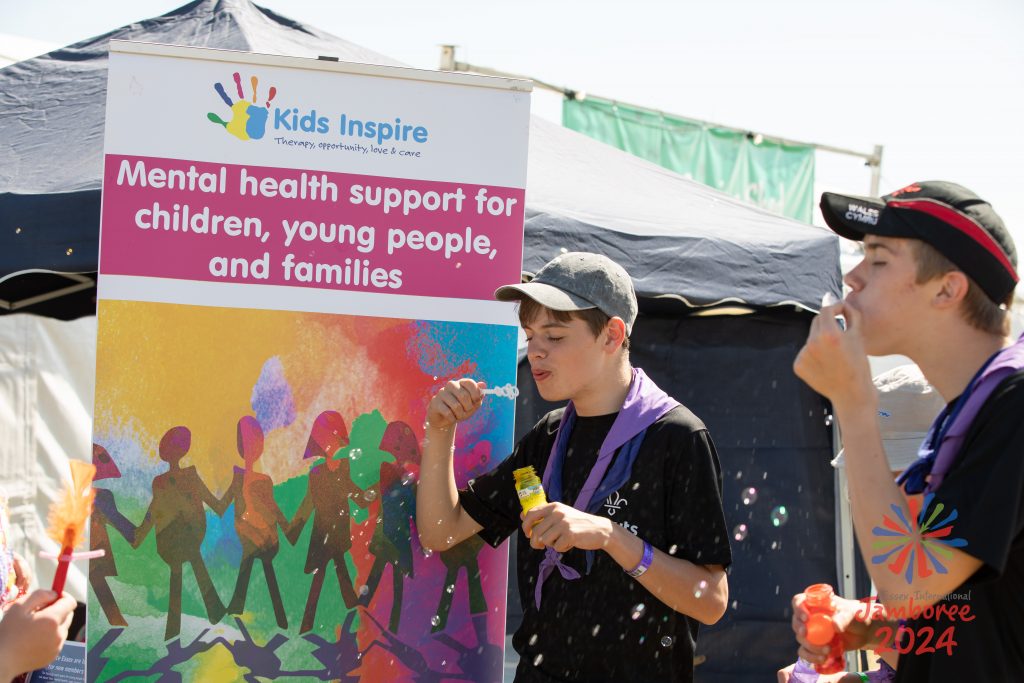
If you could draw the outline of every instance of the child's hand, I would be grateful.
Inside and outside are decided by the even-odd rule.
[[[430,401],[427,411],[427,421],[429,427],[447,431],[457,423],[465,420],[472,416],[479,408],[483,400],[482,390],[486,384],[468,378],[464,378],[457,381],[449,381]]]
[[[66,639],[76,605],[75,599],[65,594],[59,597],[51,590],[38,590],[15,602],[8,610],[0,623],[0,673],[8,680],[20,674],[42,668],[57,658]]]

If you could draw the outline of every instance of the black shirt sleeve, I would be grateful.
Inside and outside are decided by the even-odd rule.
[[[534,465],[538,476],[542,476],[548,453],[543,453],[545,442],[550,449],[550,441],[560,419],[561,411],[556,411],[542,418],[532,430],[517,443],[512,454],[492,470],[472,480],[466,488],[459,491],[459,498],[464,510],[483,528],[477,535],[495,548],[520,527],[521,508],[514,483],[513,471],[526,466]]]
[[[1024,532],[1024,412],[1024,372],[1014,374],[1000,384],[982,407],[965,439],[962,454],[937,491],[933,506],[941,502],[947,510],[956,509],[958,516],[952,527],[952,536],[965,539],[968,543],[961,550],[984,562],[984,566],[975,576],[975,580],[984,580],[1000,576],[1005,570],[1013,541]]]
[[[687,433],[678,449],[678,456],[672,459],[668,475],[670,483],[667,528],[670,554],[700,565],[730,565],[732,559],[730,543],[722,503],[722,471],[714,444],[706,428]]]

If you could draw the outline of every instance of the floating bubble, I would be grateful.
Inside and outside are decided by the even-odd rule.
[[[368,594],[369,590],[367,585],[363,585],[359,587],[359,591],[358,592],[360,596],[364,596]]]
[[[436,615],[431,618],[430,622],[432,626],[436,627],[440,624],[441,620],[439,616]]]
[[[673,555],[677,552],[678,548],[677,544],[673,544],[668,550],[668,554]]]
[[[700,580],[694,590],[694,597],[700,599],[707,589],[708,585],[706,580]]]
[[[432,550],[428,548],[424,548],[422,549],[423,555],[424,557],[429,558],[434,554]]]
[[[446,591],[448,594],[452,594],[454,590],[454,584],[450,584],[446,586]]]
[[[636,490],[638,489],[640,485],[639,482],[635,482],[632,486],[631,489],[635,491]]]
[[[355,460],[362,456],[362,449],[357,447],[358,448],[352,448],[349,452],[349,457],[351,460]]]
[[[370,502],[374,501],[377,497],[377,492],[375,489],[371,489],[364,492],[364,499]]]
[[[409,485],[415,481],[415,474],[411,472],[408,472],[402,476],[401,481],[401,485],[405,486]]]
[[[631,619],[635,621],[641,618],[645,612],[646,608],[643,603],[639,603],[632,608]]]
[[[537,634],[532,634],[528,642],[528,644],[532,646],[536,643],[538,638]]]
[[[73,252],[73,248],[68,248],[66,251],[66,255],[70,256]]]
[[[738,480],[742,477],[742,471],[737,471],[736,476],[735,474],[735,479]]]
[[[746,524],[739,524],[733,531],[733,536],[736,541],[741,541],[745,540],[748,534],[748,529]]]
[[[538,654],[534,659],[532,664],[536,667],[540,665],[542,663],[543,659],[543,654]]]
[[[601,627],[600,624],[595,624],[595,625],[591,631],[592,632],[592,636],[597,636],[599,632]]]
[[[731,604],[732,609],[738,609],[738,602],[737,600],[733,600]]]
[[[757,491],[754,487],[747,487],[742,491],[741,496],[741,500],[744,505],[751,505],[756,502],[758,496]]]
[[[673,638],[670,636],[665,636],[661,638],[660,643],[662,647],[671,647],[673,643]]]
[[[786,506],[782,505],[774,508],[771,512],[770,516],[773,526],[779,527],[785,524],[788,520],[789,515]]]
[[[832,414],[826,414],[825,416],[824,423],[825,421],[825,426],[831,426],[834,420],[834,418]]]

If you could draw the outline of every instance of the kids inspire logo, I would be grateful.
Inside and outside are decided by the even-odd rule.
[[[243,141],[262,139],[265,133],[271,104],[277,92],[276,87],[270,87],[267,99],[263,105],[258,105],[258,79],[255,75],[250,78],[251,90],[251,99],[246,100],[240,73],[234,72],[233,77],[238,97],[238,101],[233,101],[219,81],[213,88],[230,109],[230,120],[226,121],[214,112],[207,113],[207,117],[210,121],[223,127],[230,134]]]
[[[876,537],[871,547],[880,553],[872,556],[872,564],[882,564],[893,558],[886,567],[895,574],[903,573],[908,584],[912,583],[913,575],[923,579],[936,572],[944,575],[946,568],[939,557],[950,560],[953,555],[949,548],[961,548],[967,546],[967,540],[960,538],[951,538],[953,521],[957,519],[958,513],[954,508],[943,518],[944,505],[938,501],[933,507],[934,494],[930,493],[922,499],[914,496],[907,501],[911,518],[909,522],[900,507],[894,503],[891,507],[896,519],[887,514],[883,516],[883,527],[874,527],[872,533]]]

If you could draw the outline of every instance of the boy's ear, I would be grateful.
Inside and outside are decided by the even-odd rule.
[[[940,276],[940,287],[935,296],[935,304],[941,308],[946,308],[959,306],[960,302],[966,297],[969,286],[969,282],[966,275],[962,272],[958,270],[952,270]]]
[[[618,317],[611,317],[606,325],[605,332],[607,336],[606,344],[611,351],[617,351],[622,345],[626,337],[626,327],[624,321]]]

